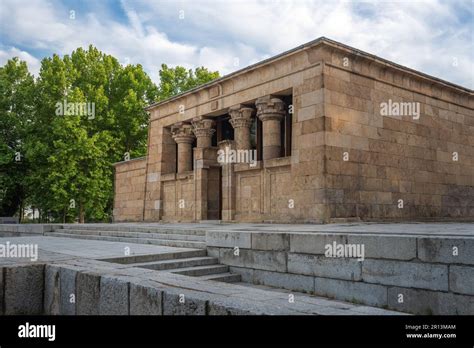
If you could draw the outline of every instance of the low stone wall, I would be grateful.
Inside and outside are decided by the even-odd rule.
[[[290,304],[287,293],[270,291],[232,284],[203,280],[188,276],[133,267],[88,259],[76,259],[49,263],[27,264],[22,265],[5,263],[0,265],[0,315],[188,315],[348,315],[396,315],[400,313],[312,297],[298,296],[296,302]]]
[[[474,237],[455,237],[373,234],[327,233],[280,233],[228,231],[207,231],[206,238],[209,256],[219,257],[219,262],[231,266],[231,272],[242,274],[243,281],[310,293],[346,301],[419,314],[474,314]],[[362,261],[347,257],[333,258],[325,256],[325,245],[342,244],[363,244],[365,257]]]
[[[0,224],[18,224],[19,222],[19,218],[17,217],[1,217],[0,215]]]
[[[33,265],[7,266],[0,266],[0,315],[38,315],[43,314],[44,273],[44,264],[31,264]]]
[[[197,291],[170,286],[166,286],[148,277],[140,277],[141,274],[152,272],[141,269],[120,269],[115,266],[108,267],[102,262],[97,262],[89,260],[80,261],[76,260],[73,264],[50,264],[8,265],[0,266],[0,315],[167,315],[204,315],[239,314],[259,314],[258,305],[253,309],[255,313],[249,307],[249,312],[227,306],[223,303],[224,297],[217,294],[213,296]],[[179,278],[183,281],[190,277],[175,275],[168,275],[160,274],[164,282]],[[184,304],[179,298],[184,298]],[[214,301],[211,305],[210,300]]]
[[[63,226],[59,224],[0,224],[0,237],[7,237],[26,236],[30,235],[31,236],[42,235],[46,232],[50,232]]]

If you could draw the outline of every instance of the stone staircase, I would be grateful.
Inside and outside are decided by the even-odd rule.
[[[129,266],[149,269],[162,272],[167,272],[195,277],[202,279],[232,283],[241,281],[241,276],[238,274],[229,273],[229,266],[225,265],[219,264],[217,258],[207,256],[207,250],[190,250],[188,251],[180,251],[173,253],[161,254],[139,255],[128,257],[124,257],[102,260],[110,262],[131,265]]]
[[[204,230],[187,230],[156,227],[142,227],[122,225],[64,225],[52,232],[44,232],[45,236],[118,242],[158,245],[181,248],[190,248],[190,250],[181,250],[173,252],[158,254],[138,255],[102,260],[115,263],[126,264],[135,267],[150,269],[162,272],[167,272],[195,277],[202,279],[231,283],[241,281],[241,275],[228,272],[230,266],[219,264],[217,258],[207,256]]]
[[[158,245],[185,248],[193,248],[206,249],[205,236],[205,231],[201,230],[189,230],[155,227],[142,227],[126,225],[123,226],[111,224],[107,225],[103,224],[94,226],[92,225],[64,225],[52,232],[45,232],[44,235],[58,237],[107,241]]]

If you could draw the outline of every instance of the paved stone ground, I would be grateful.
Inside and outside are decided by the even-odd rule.
[[[87,240],[78,240],[54,237],[27,237],[6,237],[0,238],[0,244],[11,243],[20,243],[24,244],[37,243],[39,250],[39,259],[36,263],[72,264],[76,263],[84,266],[108,268],[113,277],[130,276],[152,281],[170,296],[175,296],[169,294],[189,293],[190,297],[207,301],[213,310],[220,309],[213,314],[225,313],[247,314],[315,315],[398,315],[403,313],[319,297],[291,291],[296,301],[290,304],[288,291],[273,288],[250,286],[244,283],[238,284],[232,284],[203,280],[192,277],[136,268],[125,265],[112,264],[108,262],[92,261],[101,258],[124,257],[124,247],[130,247],[132,253],[139,254],[172,253],[191,249],[136,244],[131,246],[127,243]],[[27,260],[0,258],[0,265],[23,264],[32,262]]]
[[[202,222],[204,223],[117,223],[116,226],[163,228],[180,230],[229,231],[256,231],[287,232],[344,233],[384,234],[419,235],[461,236],[474,236],[474,223],[436,222],[390,223],[365,223],[361,222],[332,224],[275,224],[237,223]],[[101,225],[105,225],[110,226],[110,224],[89,224],[92,226],[96,226],[99,230]]]
[[[198,249],[181,248],[143,244],[101,241],[41,236],[25,236],[23,237],[6,237],[0,238],[0,244],[5,244],[7,240],[11,243],[26,244],[38,244],[39,254],[39,260],[48,261],[52,255],[51,253],[58,254],[56,257],[63,255],[64,258],[69,259],[76,257],[86,258],[99,260],[125,256],[125,248],[129,248],[130,254],[127,256],[141,255],[173,253],[183,251],[196,250]]]

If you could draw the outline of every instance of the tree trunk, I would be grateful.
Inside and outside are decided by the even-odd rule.
[[[81,202],[79,209],[79,223],[84,223],[85,217],[84,207],[82,203]]]
[[[20,204],[19,219],[19,223],[22,223],[23,219],[23,202],[22,200]]]

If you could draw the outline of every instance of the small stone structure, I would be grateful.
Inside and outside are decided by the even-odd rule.
[[[115,164],[115,192],[114,221],[193,221],[206,220],[243,221],[323,222],[338,218],[409,220],[422,218],[439,219],[474,219],[474,100],[472,90],[432,77],[325,38],[324,37],[161,102],[149,106],[150,121],[147,157]],[[254,150],[258,159],[255,163],[218,162],[218,153],[226,149],[248,155],[248,150]]]
[[[0,217],[0,224],[18,224],[19,222],[19,218],[17,217]]]

